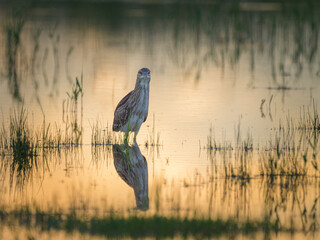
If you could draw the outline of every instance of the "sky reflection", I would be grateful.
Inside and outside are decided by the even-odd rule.
[[[318,204],[319,192],[317,178],[276,178],[271,181],[257,177],[239,182],[232,178],[224,180],[224,167],[240,159],[253,166],[251,170],[258,172],[263,160],[267,156],[258,151],[277,138],[279,123],[292,118],[298,121],[303,108],[312,110],[312,102],[319,103],[319,16],[317,8],[309,5],[266,3],[242,3],[238,6],[227,4],[172,4],[168,5],[104,4],[71,6],[64,4],[55,7],[44,4],[23,7],[7,5],[0,8],[1,30],[0,60],[1,76],[0,100],[2,113],[0,117],[5,126],[9,124],[10,110],[24,106],[28,112],[28,120],[32,129],[41,130],[42,122],[67,129],[65,114],[68,98],[76,79],[83,79],[81,102],[74,108],[70,107],[68,113],[77,119],[82,145],[57,150],[41,149],[36,159],[36,167],[29,168],[22,182],[16,167],[10,165],[11,156],[4,156],[0,170],[2,183],[0,204],[8,205],[12,202],[17,205],[34,202],[44,208],[85,209],[120,212],[144,210],[148,214],[159,212],[164,215],[202,216],[243,218],[247,217],[262,218],[267,214],[284,225],[292,221],[306,229],[319,224],[314,216],[319,216]],[[102,130],[110,129],[116,105],[123,96],[134,88],[137,69],[148,67],[151,71],[149,115],[138,136],[139,146],[91,146],[93,124],[99,119]],[[211,127],[215,142],[239,147],[233,151],[210,151],[207,147]],[[245,152],[239,146],[248,139],[252,140],[253,148]],[[160,146],[153,147],[145,143],[160,136]]]

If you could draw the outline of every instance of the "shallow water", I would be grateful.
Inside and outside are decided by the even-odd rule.
[[[10,208],[27,204],[33,204],[44,209],[61,209],[104,213],[112,211],[122,214],[133,213],[150,215],[156,213],[168,215],[246,219],[262,219],[268,214],[283,225],[293,222],[299,229],[309,229],[313,222],[318,226],[319,209],[319,182],[317,173],[311,172],[312,177],[302,178],[283,178],[272,181],[259,177],[259,162],[263,154],[259,150],[268,145],[275,135],[280,122],[284,124],[289,117],[298,122],[303,107],[312,109],[312,102],[320,103],[319,84],[319,60],[318,47],[319,17],[317,8],[288,6],[284,9],[279,5],[261,5],[240,5],[238,10],[231,11],[229,5],[183,5],[95,4],[78,6],[67,4],[55,5],[40,4],[30,7],[3,5],[0,10],[2,29],[0,51],[1,86],[0,98],[2,115],[1,120],[8,125],[9,113],[23,105],[27,110],[30,124],[36,130],[45,121],[53,126],[63,126],[63,111],[75,78],[83,76],[83,102],[79,105],[78,120],[82,122],[83,132],[82,146],[76,148],[51,151],[38,157],[37,166],[22,177],[7,166],[1,168],[1,205]],[[122,97],[134,87],[137,70],[147,66],[151,71],[149,117],[142,126],[137,139],[139,146],[131,146],[124,151],[131,151],[131,163],[127,166],[121,154],[116,154],[116,146],[91,146],[91,128],[99,120],[103,129],[110,129],[115,107]],[[224,173],[224,161],[240,161],[242,155],[250,165],[251,180],[247,181],[232,179],[226,180]],[[217,143],[229,143],[233,146],[251,136],[254,150],[247,153],[239,151],[209,151],[206,144],[212,128]],[[24,19],[13,70],[7,65],[12,53],[8,52],[8,31],[18,24],[19,19]],[[160,136],[159,146],[144,146],[149,138]],[[135,174],[126,171],[126,167],[137,170]],[[13,14],[12,9],[22,11]],[[15,80],[10,71],[17,75]]]

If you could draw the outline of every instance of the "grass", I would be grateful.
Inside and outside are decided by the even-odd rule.
[[[253,148],[253,142],[251,134],[248,132],[247,138],[242,138],[241,133],[241,126],[240,119],[235,129],[235,139],[234,143],[231,141],[223,141],[218,143],[215,137],[214,132],[212,126],[210,127],[209,132],[210,133],[207,139],[207,143],[206,148],[210,157],[220,152],[222,159],[222,164],[221,169],[216,171],[220,173],[224,178],[228,179],[232,178],[235,179],[248,181],[253,177],[251,173],[250,164],[250,159],[252,154]]]
[[[116,133],[112,131],[112,127],[107,123],[105,128],[103,122],[98,119],[95,123],[91,124],[91,145],[95,147],[100,146],[106,146],[116,144],[130,144],[132,141],[132,133],[128,132],[124,134],[116,134]],[[157,147],[161,145],[160,142],[160,134],[158,131],[156,134],[155,125],[155,114],[153,114],[153,121],[152,132],[148,134],[147,138],[145,141],[145,147]]]
[[[124,142],[124,140],[123,136],[116,135],[111,129],[111,125],[109,128],[108,122],[106,127],[107,128],[103,127],[103,123],[101,121],[97,120],[95,124],[94,122],[91,127],[91,145],[95,147],[100,146],[106,146],[114,144],[120,144]]]
[[[223,220],[219,218],[215,220],[209,219],[194,219],[175,217],[164,217],[156,215],[145,217],[139,217],[135,215],[127,217],[116,216],[112,215],[99,217],[99,216],[86,217],[81,217],[72,212],[67,214],[57,211],[44,211],[37,209],[34,212],[30,207],[26,206],[16,210],[6,211],[4,207],[0,211],[0,220],[2,224],[19,225],[26,226],[30,228],[37,228],[46,231],[54,229],[57,230],[63,230],[67,232],[80,231],[78,232],[111,237],[130,237],[139,238],[150,237],[165,238],[177,236],[191,237],[190,236],[199,238],[225,235],[252,234],[264,231],[266,234],[270,232],[288,232],[290,229],[279,227],[273,222],[266,218],[261,221],[254,221],[246,220],[242,222],[231,219]]]
[[[37,143],[35,139],[33,138],[32,133],[28,127],[27,116],[26,110],[22,107],[20,111],[14,111],[10,117],[9,127],[8,131],[3,124],[1,132],[0,139],[1,145],[2,157],[9,156],[10,161],[2,161],[1,165],[6,167],[10,166],[10,185],[12,185],[14,176],[16,176],[18,181],[16,182],[19,184],[24,184],[25,180],[29,179],[32,174],[32,170],[34,167],[37,168],[37,158],[38,154]]]
[[[63,118],[65,125],[65,130],[66,136],[70,136],[70,139],[66,139],[67,142],[77,145],[82,144],[82,137],[83,129],[82,125],[83,113],[83,94],[84,96],[83,87],[83,76],[81,76],[80,80],[76,78],[74,83],[73,83],[71,91],[67,93],[68,98],[63,103]],[[78,106],[80,100],[80,120],[77,118],[79,118],[78,113]]]
[[[149,132],[147,139],[145,141],[145,146],[147,147],[151,147],[149,146],[153,147],[162,145],[160,143],[160,134],[158,131],[156,134],[155,121],[155,115],[153,112],[153,122],[151,135]]]
[[[319,135],[320,131],[319,122],[319,117],[316,105],[313,101],[312,111],[311,114],[308,108],[307,112],[304,108],[300,115],[300,119],[296,121],[288,116],[285,124],[280,124],[272,139],[271,137],[268,147],[264,149],[264,153],[261,154],[261,174],[272,177],[275,176],[319,176],[319,168],[318,150],[320,147]]]
[[[12,149],[13,158],[19,161],[23,159],[35,157],[37,155],[36,146],[36,141],[32,138],[32,134],[28,128],[27,118],[28,116],[23,106],[20,111],[16,111],[10,116],[9,139],[9,146],[6,146],[7,150],[8,148]],[[5,131],[5,129],[2,130]]]
[[[79,124],[77,105],[79,96],[83,97],[82,83],[81,79],[81,84],[77,78],[71,94],[68,94],[69,99],[63,113],[65,122],[64,127],[64,131],[58,126],[52,127],[50,123],[48,125],[44,115],[42,124],[39,128],[35,129],[31,127],[28,121],[28,110],[23,106],[12,112],[9,117],[9,126],[6,126],[4,122],[3,122],[0,134],[0,147],[2,156],[12,156],[14,161],[22,162],[37,157],[41,149],[50,148],[52,149],[57,148],[79,146],[82,142],[82,116]],[[82,115],[82,106],[81,108],[81,117]]]
[[[306,109],[303,107],[300,114],[300,118],[298,124],[298,130],[306,131],[310,131],[315,132],[320,131],[320,124],[319,115],[317,109],[317,105],[313,99],[312,109],[310,113],[310,108]]]
[[[217,142],[212,126],[210,127],[206,148],[208,152],[208,157],[217,159],[217,154],[221,159],[222,165],[214,164],[218,168],[215,172],[226,178],[234,178],[240,180],[247,180],[258,177],[265,177],[271,179],[278,176],[291,177],[297,177],[301,176],[308,177],[319,177],[320,164],[318,154],[320,147],[320,123],[316,103],[313,101],[311,110],[302,108],[299,119],[294,119],[288,115],[285,121],[280,121],[279,126],[272,132],[269,140],[266,144],[254,146],[253,140],[249,130],[246,137],[243,137],[241,131],[241,125],[239,121],[235,129],[235,137],[234,141],[223,140],[222,142]],[[258,159],[259,165],[258,170],[253,163],[253,154],[258,155]]]
[[[1,174],[6,174],[7,169],[10,175],[9,183],[11,188],[15,182],[15,186],[22,189],[26,182],[31,179],[34,173],[42,166],[46,170],[48,166],[46,162],[48,150],[60,151],[61,148],[67,149],[72,148],[74,145],[69,142],[64,142],[62,137],[61,130],[57,131],[50,131],[50,125],[46,125],[44,120],[43,125],[40,129],[34,130],[29,124],[27,111],[23,106],[21,109],[13,112],[10,117],[9,122],[9,128],[7,128],[3,125],[0,132],[1,164]]]
[[[302,221],[302,230],[293,225],[287,224],[283,218],[279,217],[284,210],[280,208],[291,207],[287,195],[302,202],[300,208],[305,202],[299,197],[300,191],[312,176],[317,180],[314,186],[318,186],[317,151],[319,147],[318,136],[318,129],[314,127],[318,116],[317,111],[313,109],[310,115],[307,110],[303,120],[295,121],[288,117],[285,123],[281,122],[265,147],[255,147],[249,130],[243,138],[240,120],[235,128],[234,141],[223,141],[218,144],[211,126],[207,144],[208,156],[212,157],[212,164],[215,169],[210,174],[210,180],[197,176],[194,181],[185,181],[171,194],[172,200],[169,217],[164,215],[170,203],[163,201],[166,194],[161,194],[161,184],[155,190],[155,194],[152,200],[155,205],[150,207],[155,211],[155,215],[131,214],[125,216],[120,214],[98,215],[84,214],[80,216],[78,209],[68,213],[64,211],[45,211],[28,207],[23,208],[17,207],[12,210],[0,209],[0,218],[3,224],[19,224],[30,228],[37,227],[45,231],[52,229],[61,230],[69,232],[78,231],[82,233],[95,234],[110,237],[124,237],[128,236],[140,238],[153,236],[158,237],[193,236],[198,238],[216,236],[227,234],[245,234],[261,232],[275,232],[318,231],[317,218],[317,196],[314,201],[314,206],[310,209],[302,209],[300,214]],[[180,192],[181,188],[189,188],[192,196],[202,187],[207,187],[209,193],[212,184],[219,176],[225,184],[226,199],[233,194],[237,195],[236,201],[240,203],[237,210],[241,211],[242,204],[247,203],[246,194],[248,186],[257,179],[262,182],[261,186],[266,207],[269,211],[269,217],[254,220],[243,217],[248,215],[233,216],[228,219],[215,218],[205,215],[196,215],[197,207],[194,208],[194,215],[183,208],[184,199]],[[21,167],[20,173],[27,175],[34,168],[38,166],[37,157],[42,149],[63,146],[65,133],[61,131],[52,136],[51,125],[44,122],[42,128],[35,134],[28,124],[28,115],[25,109],[21,109],[9,118],[13,135],[3,127],[0,137],[2,149],[6,149],[3,154],[5,156],[9,155],[10,161],[14,151],[10,142],[24,146],[18,152],[22,158],[18,162],[13,156],[13,170]],[[92,140],[93,146],[103,145],[109,147],[115,140],[108,129],[102,130],[102,124],[98,121],[92,128]],[[258,154],[259,166],[256,170],[253,166],[254,152]],[[222,158],[222,164],[217,164],[217,154]],[[96,151],[96,159],[101,162],[100,153]],[[192,198],[185,200],[192,203]],[[307,225],[303,222],[308,220]],[[217,193],[212,190],[213,195]]]

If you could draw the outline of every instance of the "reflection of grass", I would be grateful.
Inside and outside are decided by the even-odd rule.
[[[212,126],[210,129],[210,133],[207,139],[207,145],[206,147],[210,156],[215,155],[219,152],[222,156],[222,167],[223,171],[222,175],[226,178],[232,178],[242,180],[249,180],[253,176],[249,173],[253,171],[251,171],[249,161],[252,154],[253,148],[253,143],[251,135],[250,136],[249,132],[247,138],[242,139],[241,133],[240,120],[235,130],[235,144],[233,145],[231,141],[218,142],[215,137]]]
[[[9,20],[5,27],[5,31],[7,39],[6,49],[7,65],[7,69],[9,86],[11,93],[16,100],[21,100],[20,89],[20,82],[18,74],[19,58],[19,50],[21,47],[21,32],[25,22],[21,10],[16,9],[12,11],[12,16]]]
[[[72,94],[68,95],[70,99],[67,103],[67,109],[64,113],[65,121],[64,129],[57,125],[56,124],[54,129],[50,124],[46,123],[44,116],[43,120],[43,124],[38,128],[31,127],[28,122],[28,112],[23,106],[18,110],[12,112],[9,118],[9,128],[3,121],[0,133],[0,149],[2,157],[1,165],[5,168],[0,168],[1,172],[5,171],[9,165],[10,167],[10,181],[12,184],[14,175],[18,177],[18,183],[22,183],[31,176],[33,168],[38,169],[38,156],[42,155],[45,159],[46,150],[51,150],[63,148],[72,148],[82,144],[82,118],[80,124],[78,122],[77,104],[79,96],[81,96],[81,106],[82,104],[82,96],[83,92],[82,85],[76,78],[75,88],[74,86]]]
[[[32,177],[33,171],[39,169],[39,160],[45,160],[49,150],[56,150],[60,151],[61,147],[67,149],[78,145],[76,141],[77,139],[73,140],[56,125],[56,129],[51,129],[50,124],[46,124],[45,120],[40,128],[35,129],[29,125],[28,118],[28,114],[26,109],[22,107],[19,111],[15,111],[10,115],[9,122],[9,129],[3,124],[0,134],[0,148],[2,157],[0,171],[4,175],[8,168],[10,169],[10,186],[14,182],[14,178],[17,177],[17,184],[22,187],[25,182]],[[43,164],[44,168],[46,168],[47,164]]]
[[[44,117],[42,126],[37,129],[32,129],[28,123],[28,115],[27,110],[23,107],[18,111],[13,112],[10,116],[9,129],[5,126],[4,121],[0,134],[0,147],[3,155],[9,154],[9,155],[25,157],[32,156],[36,156],[36,150],[43,148],[55,148],[76,146],[81,145],[83,128],[82,130],[82,97],[83,93],[82,84],[82,79],[80,84],[77,78],[71,94],[68,93],[69,98],[66,105],[67,107],[63,109],[64,119],[65,126],[61,127],[56,124],[54,129],[49,122],[47,124]],[[79,94],[81,97],[81,119],[79,124],[78,117],[78,102]]]
[[[13,175],[16,173],[20,182],[23,183],[25,179],[27,179],[32,171],[33,166],[37,164],[36,160],[37,152],[36,145],[36,141],[31,132],[28,126],[26,109],[21,108],[20,112],[14,112],[10,119],[9,137],[7,134],[5,129],[2,130],[1,140],[3,148],[7,150],[8,154],[12,155],[12,161],[10,164],[10,179],[12,184]],[[9,140],[7,141],[6,136]],[[5,144],[8,143],[8,145]]]
[[[267,233],[275,231],[287,231],[290,229],[282,228],[278,228],[275,223],[266,218],[262,221],[254,221],[246,220],[241,222],[231,219],[224,220],[220,219],[213,220],[211,219],[193,219],[174,217],[163,217],[156,215],[148,217],[128,216],[130,217],[112,216],[114,215],[100,217],[96,216],[86,218],[78,216],[73,213],[68,213],[48,211],[42,211],[38,209],[34,212],[28,207],[24,207],[11,211],[6,211],[4,208],[0,210],[0,220],[2,224],[17,223],[31,227],[38,227],[43,230],[63,230],[68,232],[77,231],[97,235],[102,235],[108,237],[133,237],[137,238],[150,237],[160,237],[189,236],[203,237],[218,236],[226,234],[246,234],[251,234],[263,231]]]
[[[297,122],[288,117],[286,124],[281,124],[277,130],[273,139],[270,140],[269,145],[261,155],[261,170],[262,174],[272,177],[277,176],[305,176],[318,175],[318,149],[320,148],[319,133],[320,126],[319,121],[319,117],[315,103],[313,103],[312,113],[303,110],[301,114],[300,118]]]
[[[172,7],[172,25],[171,30],[172,40],[170,56],[174,64],[185,71],[186,75],[192,75],[197,82],[208,66],[216,65],[224,72],[227,65],[234,69],[240,63],[244,55],[249,56],[250,70],[254,80],[256,61],[262,53],[269,60],[273,87],[282,90],[289,90],[294,79],[302,79],[303,72],[309,67],[315,73],[320,71],[312,68],[317,65],[319,48],[318,34],[319,30],[319,15],[316,10],[320,5],[311,0],[303,3],[299,2],[279,3],[277,10],[271,11],[267,14],[260,14],[258,10],[254,9],[247,11],[243,4],[230,4],[223,1],[208,5],[196,4],[177,4]],[[263,9],[266,1],[257,1],[256,5]]]
[[[30,157],[32,158],[37,155],[36,150],[37,142],[32,133],[27,122],[28,116],[26,111],[23,107],[18,111],[13,112],[10,116],[9,123],[9,128],[3,124],[0,134],[0,140],[1,144],[0,144],[2,155],[12,155],[14,159],[28,158]]]
[[[296,120],[288,116],[286,122],[280,122],[279,126],[272,134],[272,136],[266,145],[254,148],[252,138],[250,134],[244,139],[240,133],[240,122],[236,129],[236,138],[235,143],[228,141],[222,141],[220,144],[216,139],[211,126],[210,133],[207,139],[207,148],[209,155],[215,159],[218,154],[222,159],[222,164],[217,172],[226,178],[249,179],[253,177],[260,177],[273,178],[279,176],[287,177],[310,176],[319,176],[319,166],[318,149],[320,149],[320,140],[319,136],[320,123],[316,105],[317,104],[313,103],[312,111],[304,110],[301,113],[300,119]],[[259,166],[251,164],[253,156],[253,154],[258,154]]]

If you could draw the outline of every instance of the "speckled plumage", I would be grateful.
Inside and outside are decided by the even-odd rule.
[[[142,123],[146,121],[148,113],[149,99],[149,93],[150,71],[148,68],[143,68],[138,71],[136,83],[134,90],[130,92],[120,101],[115,110],[114,114],[113,131],[130,132],[135,132],[135,138],[139,131]]]

